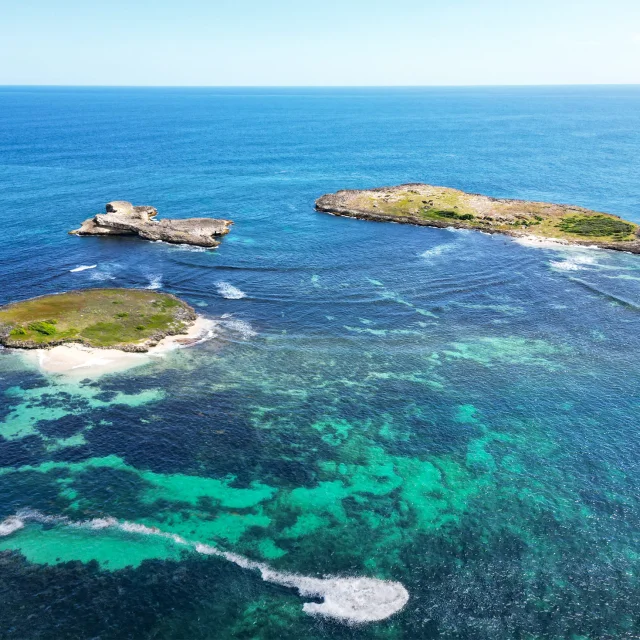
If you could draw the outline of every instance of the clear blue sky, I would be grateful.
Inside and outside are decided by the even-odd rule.
[[[141,85],[418,85],[640,83],[640,0],[317,0],[234,0],[3,0],[0,12],[0,84]]]

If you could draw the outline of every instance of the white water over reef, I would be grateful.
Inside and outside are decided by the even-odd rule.
[[[235,334],[242,340],[248,340],[257,335],[257,333],[249,322],[244,320],[235,318],[230,314],[223,314],[220,318],[220,324],[228,333]]]
[[[577,254],[579,255],[569,256],[565,260],[551,261],[550,264],[553,268],[565,271],[576,271],[584,269],[587,266],[596,264],[596,260],[593,256]]]
[[[146,289],[155,290],[162,288],[162,276],[159,275],[149,276],[149,284],[145,287]]]
[[[402,583],[365,577],[351,577],[327,576],[320,578],[276,571],[264,563],[254,561],[241,555],[224,551],[207,544],[189,541],[178,535],[163,531],[158,528],[108,517],[76,522],[62,516],[48,516],[33,510],[21,510],[14,516],[10,516],[0,523],[0,537],[11,535],[22,528],[30,521],[61,526],[90,529],[95,531],[114,529],[133,534],[160,537],[189,548],[200,554],[223,558],[244,569],[258,571],[264,581],[296,589],[301,596],[322,598],[324,602],[305,602],[302,609],[309,615],[318,615],[335,619],[342,622],[354,624],[378,621],[387,618],[402,609],[409,599],[409,595]]]
[[[241,299],[247,296],[243,291],[236,287],[224,281],[219,281],[216,286],[219,294],[223,297],[227,299]]]

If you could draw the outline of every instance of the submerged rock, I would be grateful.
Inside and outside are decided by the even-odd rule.
[[[232,221],[222,219],[204,218],[168,219],[156,220],[157,210],[150,206],[135,206],[125,201],[112,201],[106,205],[106,213],[96,215],[82,223],[81,227],[69,233],[76,235],[84,236],[119,235],[136,235],[147,240],[162,241],[177,244],[186,244],[212,248],[220,245],[219,238],[229,232]]]

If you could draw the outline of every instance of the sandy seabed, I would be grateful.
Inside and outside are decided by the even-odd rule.
[[[187,333],[164,338],[147,352],[139,353],[126,352],[118,349],[98,349],[75,343],[66,344],[47,349],[20,350],[21,356],[31,364],[36,366],[44,373],[61,375],[72,378],[95,378],[106,374],[119,372],[149,363],[165,356],[168,352],[191,345],[213,336],[215,325],[213,320],[198,316],[194,324],[189,327]]]

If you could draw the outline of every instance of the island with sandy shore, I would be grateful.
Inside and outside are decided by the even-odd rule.
[[[422,184],[402,184],[404,185],[358,190],[343,190],[320,197],[316,202],[316,210],[335,215],[375,221],[383,221],[444,228],[452,227],[547,241],[553,240],[561,243],[592,246],[640,254],[640,226],[617,216],[576,206],[531,201],[495,198],[483,195],[467,193],[456,189]]]
[[[38,297],[0,307],[0,344],[6,347],[21,350],[45,372],[56,373],[100,374],[126,369],[149,361],[149,356],[157,356],[169,349],[195,343],[209,330],[211,322],[197,316],[191,306],[173,295],[147,290],[114,288],[110,289],[86,289]]]
[[[147,240],[214,248],[220,244],[219,238],[229,232],[232,221],[224,219],[204,218],[170,219],[157,219],[158,210],[150,206],[135,206],[126,201],[113,201],[106,204],[106,213],[96,215],[84,221],[80,227],[69,232],[73,235],[84,236],[111,236],[134,235]]]

